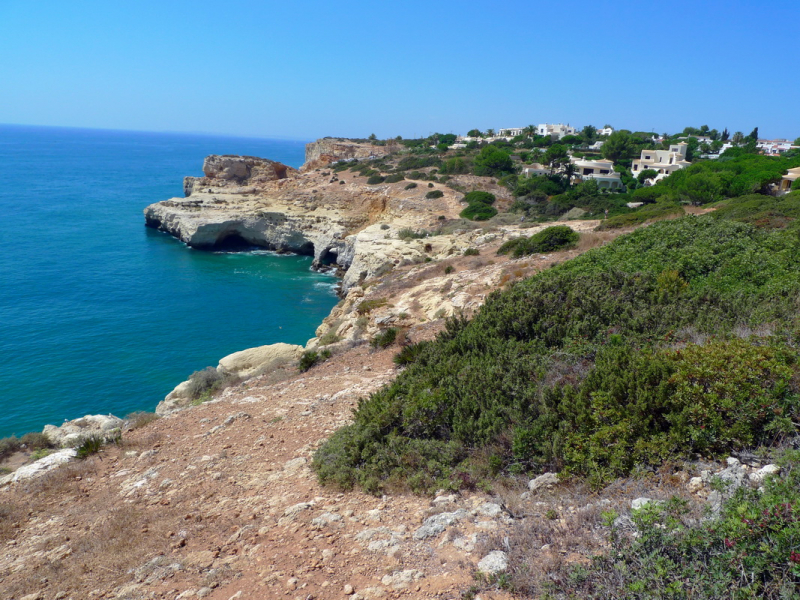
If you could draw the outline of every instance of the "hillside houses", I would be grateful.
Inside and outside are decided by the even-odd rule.
[[[544,123],[537,126],[536,134],[543,136],[549,136],[554,140],[558,139],[559,140],[568,135],[575,135],[578,133],[576,128],[568,125],[560,124],[552,124]]]
[[[592,179],[597,182],[599,188],[605,190],[622,190],[624,187],[620,173],[615,172],[613,162],[609,160],[601,159],[596,160],[582,159],[571,157],[569,161],[575,166],[574,179],[583,180]]]
[[[638,176],[640,172],[650,169],[655,170],[657,175],[652,181],[653,183],[666,177],[673,172],[683,168],[692,164],[686,158],[688,146],[683,142],[670,145],[668,150],[642,150],[640,159],[637,159],[632,162],[632,173],[634,177]]]

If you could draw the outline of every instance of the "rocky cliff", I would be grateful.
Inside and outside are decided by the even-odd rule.
[[[306,171],[327,166],[334,162],[342,160],[361,160],[382,157],[398,149],[393,145],[386,145],[380,146],[367,143],[362,143],[344,139],[330,138],[323,138],[306,145],[304,170]]]
[[[373,186],[357,174],[347,172],[337,175],[317,170],[302,173],[276,162],[251,157],[211,156],[205,160],[203,178],[185,178],[186,198],[175,198],[148,206],[144,211],[146,224],[171,234],[190,246],[201,249],[217,249],[253,246],[314,256],[314,266],[334,265],[345,271],[356,262],[359,267],[358,273],[346,276],[343,283],[345,289],[358,282],[402,261],[404,249],[391,244],[377,243],[385,234],[358,235],[370,225],[380,223],[416,228],[434,227],[439,216],[453,217],[461,210],[459,193],[437,184],[444,194],[442,198],[425,200],[425,191],[404,189],[406,182]],[[322,139],[311,153],[319,161],[321,156],[363,155],[376,146],[345,144],[343,149]]]

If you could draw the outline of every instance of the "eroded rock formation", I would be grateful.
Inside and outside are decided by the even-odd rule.
[[[342,160],[362,160],[382,157],[397,149],[395,145],[388,145],[380,146],[367,143],[361,143],[343,139],[331,138],[323,138],[306,145],[305,162],[301,170],[306,171],[327,166],[334,162]]]

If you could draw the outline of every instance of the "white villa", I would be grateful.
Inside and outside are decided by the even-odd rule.
[[[553,139],[559,139],[559,140],[568,135],[575,135],[577,132],[576,128],[562,124],[548,124],[546,123],[537,125],[537,134],[543,136],[549,135]]]
[[[596,181],[600,189],[614,190],[618,190],[624,187],[619,173],[614,172],[613,161],[603,159],[599,160],[588,160],[571,157],[570,160],[575,167],[575,177],[580,180],[593,179]]]
[[[655,182],[666,177],[673,172],[692,164],[686,160],[686,156],[688,145],[683,142],[670,145],[669,150],[642,150],[640,159],[634,160],[632,164],[632,174],[635,177],[644,170],[651,169],[657,171],[657,176],[653,179],[651,183]]]
[[[517,136],[522,135],[524,128],[502,128],[498,130],[497,137],[507,137],[512,138]]]
[[[788,151],[794,146],[791,141],[783,139],[776,139],[774,140],[758,140],[757,147],[763,154],[775,156]]]
[[[778,193],[787,193],[790,191],[793,184],[796,180],[800,179],[800,167],[795,167],[797,168],[789,169],[787,174],[783,176],[778,189]]]
[[[547,166],[537,163],[533,163],[530,165],[528,165],[522,168],[522,173],[527,176],[546,175],[550,175],[550,170]]]
[[[596,129],[597,136],[598,135],[603,136],[608,136],[614,133],[614,129],[611,127],[605,127],[601,129]]]

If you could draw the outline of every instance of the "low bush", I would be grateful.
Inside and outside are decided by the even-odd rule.
[[[403,228],[398,233],[398,238],[402,240],[422,239],[428,236],[428,232],[422,230],[418,231],[408,228]]]
[[[515,257],[536,253],[548,253],[572,248],[576,246],[580,238],[579,234],[566,225],[549,227],[528,238],[518,238],[505,242],[497,251],[498,255],[510,254]]]
[[[470,205],[463,210],[461,212],[459,216],[462,218],[477,221],[485,221],[490,219],[496,215],[497,211],[494,207],[485,205],[486,204],[475,203]]]
[[[476,256],[480,254],[479,250],[476,248],[467,248],[463,253],[464,256]]]
[[[397,338],[398,330],[395,328],[389,328],[384,331],[380,332],[374,336],[370,342],[370,345],[374,348],[383,349],[393,344]]]
[[[368,178],[366,183],[369,185],[374,185],[382,183],[385,181],[385,178],[379,175],[373,175]]]
[[[479,203],[487,205],[492,205],[496,200],[496,196],[488,192],[477,190],[466,193],[463,200],[470,204],[475,203]]]
[[[433,190],[428,192],[427,191],[425,198],[428,199],[435,199],[440,198],[444,196],[444,193],[440,190]]]
[[[429,342],[420,342],[415,344],[411,344],[403,347],[398,354],[393,357],[393,362],[398,366],[406,366],[415,362],[419,357],[425,347]]]
[[[460,214],[461,218],[477,221],[484,221],[492,218],[497,214],[497,210],[490,205],[496,200],[495,195],[483,191],[475,190],[465,194],[464,199],[469,205]]]
[[[413,182],[411,182],[404,187],[405,190],[415,189],[417,186],[417,184]]]
[[[54,448],[54,445],[47,436],[40,432],[32,432],[24,435],[20,438],[13,436],[0,439],[0,461],[21,450],[32,452]]]
[[[360,303],[356,309],[356,312],[360,315],[365,315],[377,308],[385,306],[389,301],[385,298],[376,298],[364,300]]]
[[[102,448],[106,441],[103,436],[95,435],[91,435],[80,438],[75,445],[76,453],[76,457],[79,459],[84,459],[99,452]]]
[[[324,334],[319,338],[319,345],[322,346],[333,344],[341,340],[341,336],[337,335],[336,331],[336,327],[333,327]]]
[[[332,354],[330,350],[323,350],[319,352],[312,350],[308,350],[302,354],[298,362],[298,370],[301,372],[306,372],[314,366],[330,358]]]
[[[644,223],[648,221],[683,214],[683,209],[678,203],[666,203],[646,204],[635,211],[617,215],[604,220],[597,228],[598,231],[630,227]]]
[[[677,497],[663,503],[651,503],[632,514],[637,534],[633,536],[613,525],[609,537],[610,551],[587,565],[562,567],[544,587],[556,597],[596,599],[619,598],[754,598],[775,599],[794,598],[800,588],[800,551],[796,542],[800,534],[800,456],[794,451],[782,460],[783,475],[768,478],[761,491],[744,486],[723,504],[718,518],[699,521],[690,518],[687,503]]]
[[[391,384],[359,403],[352,425],[337,431],[316,454],[314,466],[321,481],[347,487],[357,484],[372,492],[403,487],[417,491],[460,487],[476,480],[474,474],[533,473],[549,470],[585,476],[594,487],[635,469],[696,456],[716,456],[747,448],[780,443],[797,435],[800,421],[800,360],[796,346],[800,297],[800,245],[792,231],[765,232],[748,225],[704,216],[655,223],[489,296],[473,320],[450,318],[436,341],[426,345]],[[768,324],[775,335],[764,338],[738,338],[736,333]],[[715,338],[695,344],[712,333]]]
[[[209,400],[226,388],[239,382],[239,378],[233,375],[222,373],[213,367],[209,366],[202,370],[192,373],[189,378],[189,382],[188,393],[193,400],[199,402],[204,402]]]
[[[400,173],[393,173],[395,174],[391,174],[385,178],[385,183],[394,183],[399,182],[404,180],[406,178]]]

